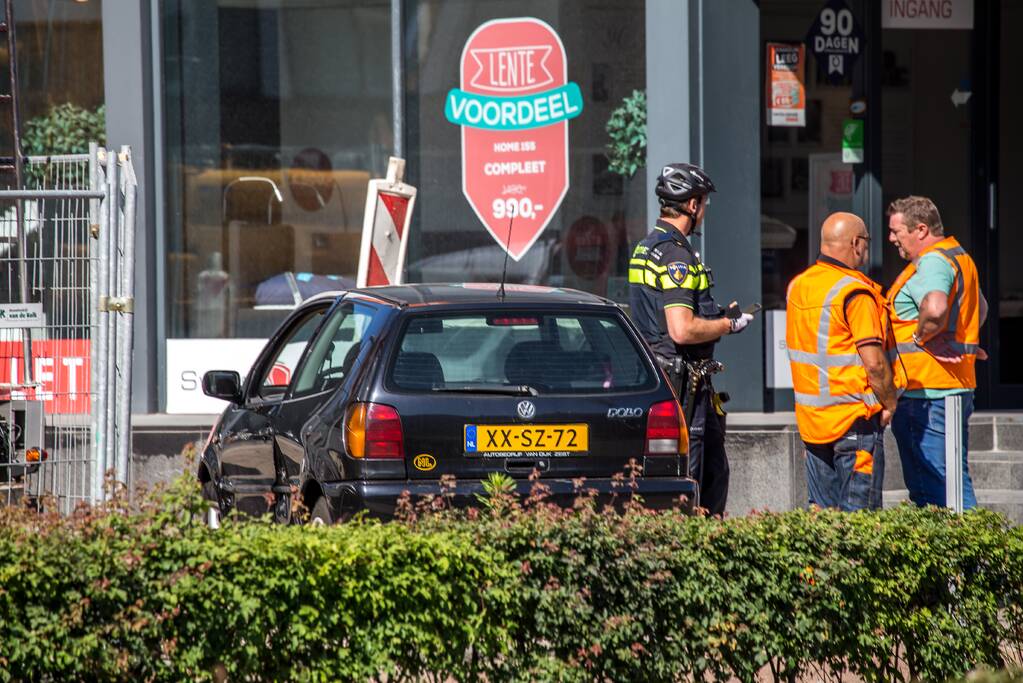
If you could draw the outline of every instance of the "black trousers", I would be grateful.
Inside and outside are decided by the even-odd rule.
[[[690,471],[700,487],[700,506],[705,508],[712,514],[724,514],[724,507],[728,500],[728,457],[724,451],[724,440],[725,422],[724,415],[719,415],[714,406],[714,387],[708,379],[701,384],[694,399],[693,418],[690,422]],[[687,414],[685,370],[677,375],[669,362],[665,362],[665,370]]]
[[[690,444],[690,466],[692,475],[700,485],[700,506],[705,508],[713,515],[723,515],[726,506],[729,483],[730,469],[724,445],[725,425],[725,417],[718,414],[713,401],[713,387],[706,382],[696,391],[692,421],[689,426]]]

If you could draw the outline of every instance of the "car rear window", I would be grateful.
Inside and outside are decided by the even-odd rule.
[[[482,392],[492,388],[528,386],[538,393],[580,393],[630,391],[652,387],[656,381],[646,361],[646,352],[637,344],[617,314],[506,312],[480,314],[425,314],[412,317],[403,328],[399,350],[388,371],[388,384],[403,390],[423,392],[479,388]]]

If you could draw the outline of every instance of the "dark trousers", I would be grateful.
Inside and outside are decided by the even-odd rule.
[[[882,504],[882,487],[884,475],[884,430],[880,425],[880,418],[876,414],[871,420],[860,419],[837,441],[826,444],[804,443],[806,450],[806,468],[808,483],[808,501],[812,505],[850,511],[865,509],[879,509]]]
[[[705,382],[696,393],[692,420],[689,426],[690,446],[690,465],[692,475],[700,485],[700,505],[705,508],[713,515],[723,514],[726,506],[730,471],[724,446],[725,424],[725,417],[718,414],[713,404],[713,388]]]
[[[899,400],[897,409],[891,425],[897,443],[905,481],[912,501],[918,505],[946,505],[946,490],[945,433],[946,427],[944,398],[935,399],[913,398],[903,396]],[[962,439],[963,509],[976,508],[976,498],[967,463],[968,443],[968,420],[973,411],[973,391],[962,395],[962,422],[960,429]]]

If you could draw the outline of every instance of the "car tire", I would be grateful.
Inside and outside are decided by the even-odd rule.
[[[320,496],[313,507],[309,517],[309,522],[310,526],[326,526],[331,525],[333,521],[328,501],[325,496]]]

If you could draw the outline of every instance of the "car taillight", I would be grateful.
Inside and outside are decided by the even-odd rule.
[[[403,434],[400,416],[394,407],[373,403],[357,403],[349,409],[345,422],[345,438],[348,454],[355,458],[387,458],[396,459],[404,457]]]
[[[689,453],[688,433],[680,407],[677,401],[672,400],[653,404],[648,413],[646,436],[646,455],[676,455]]]

